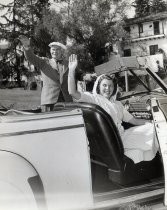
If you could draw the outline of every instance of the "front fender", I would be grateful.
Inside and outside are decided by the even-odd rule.
[[[23,209],[36,210],[40,208],[41,202],[44,203],[44,199],[40,199],[43,197],[43,188],[38,174],[31,164],[25,159],[22,157],[16,154],[6,151],[0,151],[0,209],[14,210],[16,209],[18,210]]]

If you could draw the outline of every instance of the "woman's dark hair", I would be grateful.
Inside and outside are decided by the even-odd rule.
[[[117,90],[117,79],[115,77],[108,75],[102,75],[99,79],[97,86],[97,93],[100,94],[100,83],[101,83],[103,79],[105,79],[113,81],[114,87],[114,88],[113,92],[111,96],[115,95]]]

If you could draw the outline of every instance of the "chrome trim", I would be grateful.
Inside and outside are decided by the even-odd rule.
[[[84,127],[84,124],[77,124],[79,125],[65,126],[51,128],[41,129],[35,130],[21,131],[9,133],[0,134],[0,137],[6,137],[13,136],[24,135],[38,133],[50,132],[58,130],[64,130],[77,128]]]
[[[75,110],[68,112],[70,111],[59,112],[55,113],[57,112],[49,113],[44,113],[28,115],[10,115],[12,116],[8,115],[0,116],[0,123],[11,123],[16,122],[33,121],[37,121],[45,119],[60,118],[68,116],[75,116],[82,115],[82,111],[79,110],[81,109],[75,109]]]

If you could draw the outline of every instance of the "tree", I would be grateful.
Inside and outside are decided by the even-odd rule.
[[[134,1],[133,5],[135,8],[136,17],[142,16],[141,17],[149,15],[151,10],[151,4],[150,0],[135,0],[135,3]]]
[[[17,80],[20,86],[20,76],[22,68],[23,53],[19,42],[18,38],[20,34],[24,34],[28,36],[33,38],[34,36],[34,29],[42,17],[43,12],[43,8],[48,8],[49,6],[49,0],[13,0],[12,2],[6,5],[0,4],[0,11],[2,11],[5,13],[0,17],[4,20],[0,22],[0,40],[5,39],[9,41],[10,45],[5,57],[6,61],[10,64],[11,70],[11,74],[12,74],[16,73],[17,77]]]
[[[164,0],[152,0],[151,11],[152,14],[156,14],[155,13],[167,11],[167,2]]]
[[[135,0],[132,5],[135,7],[136,17],[141,17],[146,16],[151,14],[155,14],[155,13],[167,11],[167,4],[166,0]]]
[[[59,11],[51,11],[51,13],[45,15],[43,19],[43,23],[51,35],[53,39],[60,41],[65,42],[67,38],[71,40],[76,51],[76,47],[79,46],[78,50],[82,61],[86,59],[91,61],[91,66],[100,64],[104,62],[105,48],[105,43],[114,43],[125,34],[122,25],[127,3],[124,1],[119,1],[115,4],[110,0],[82,0],[84,1],[76,0],[66,0],[66,7],[65,7]],[[83,64],[82,66],[83,70],[85,68]]]

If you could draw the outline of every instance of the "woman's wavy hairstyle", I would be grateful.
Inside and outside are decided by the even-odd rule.
[[[117,79],[113,76],[115,75],[102,75],[99,79],[97,86],[97,90],[96,88],[97,94],[100,94],[100,85],[103,79],[105,79],[113,81],[114,87],[114,88],[113,92],[111,96],[115,95],[117,91]]]

